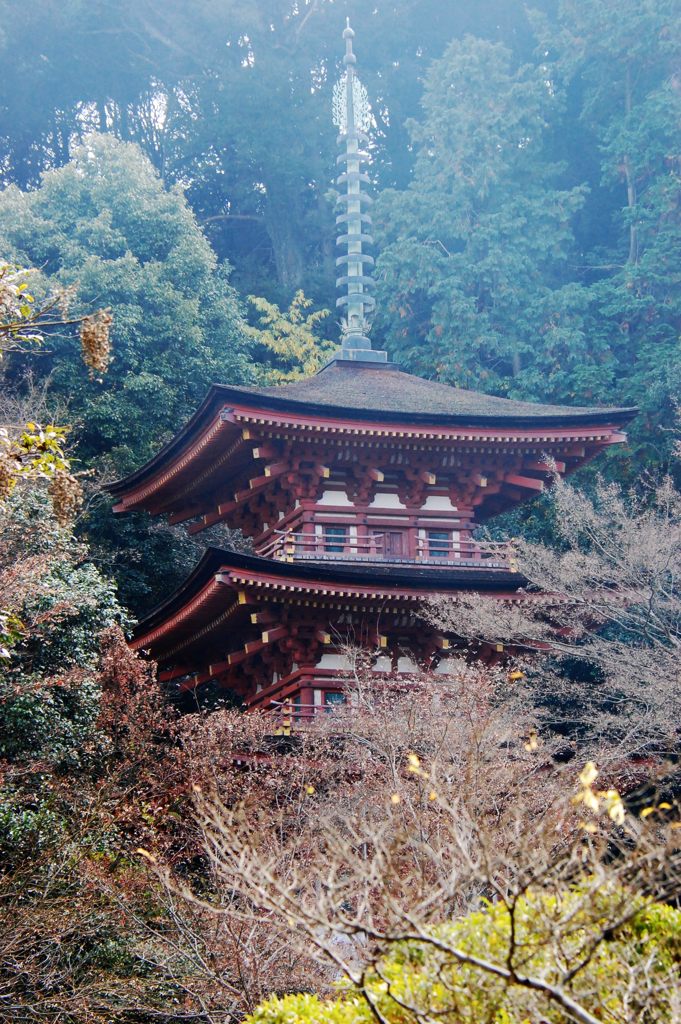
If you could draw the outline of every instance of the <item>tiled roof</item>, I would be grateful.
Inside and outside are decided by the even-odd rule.
[[[243,570],[300,582],[310,580],[328,583],[366,585],[379,590],[381,585],[399,595],[401,589],[422,591],[424,599],[436,593],[449,593],[461,591],[516,591],[527,582],[521,574],[496,570],[461,568],[455,565],[436,569],[426,565],[369,565],[302,563],[288,563],[225,549],[209,547],[193,571],[175,592],[154,609],[139,623],[134,631],[136,637],[143,636],[189,603],[218,571]]]
[[[552,427],[556,429],[603,424],[620,427],[636,416],[637,408],[576,407],[539,404],[497,397],[453,387],[405,373],[390,364],[362,363],[336,359],[316,375],[294,383],[269,387],[253,387],[216,384],[211,387],[201,406],[175,437],[150,460],[125,478],[107,486],[109,492],[118,497],[165,467],[204,432],[222,409],[229,406],[250,408],[296,416],[325,417],[349,421],[404,423],[416,425],[518,428]]]
[[[632,418],[637,410],[630,408],[611,409],[549,405],[503,398],[463,389],[421,378],[381,364],[360,364],[347,361],[336,360],[316,375],[297,382],[271,387],[220,388],[236,398],[237,392],[245,397],[264,399],[268,407],[294,410],[303,407],[329,412],[351,412],[363,414],[373,418],[393,416],[446,421],[496,420],[563,421],[588,420],[592,422],[608,418],[619,420]]]

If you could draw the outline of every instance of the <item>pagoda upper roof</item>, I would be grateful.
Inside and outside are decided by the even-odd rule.
[[[352,413],[353,418],[380,421],[384,419],[424,423],[433,422],[479,425],[503,425],[510,423],[533,425],[563,422],[599,422],[630,418],[638,411],[633,408],[593,408],[541,404],[504,398],[451,386],[407,373],[390,364],[366,363],[336,359],[315,375],[293,383],[270,387],[220,387],[218,392],[226,398],[236,392],[242,399],[250,397],[269,408],[332,415]]]
[[[595,408],[541,404],[499,397],[451,386],[403,372],[393,365],[335,359],[314,376],[288,384],[268,387],[213,385],[197,412],[166,446],[145,464],[125,478],[110,485],[108,489],[115,497],[120,497],[170,466],[201,437],[224,409],[234,407],[322,421],[350,421],[354,423],[430,425],[437,430],[455,426],[530,429],[546,427],[569,429],[589,425],[607,424],[616,429],[631,420],[637,412],[635,407]]]

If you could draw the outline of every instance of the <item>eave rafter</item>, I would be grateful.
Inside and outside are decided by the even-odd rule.
[[[326,444],[312,437],[306,438],[307,445],[272,440],[253,446],[253,458],[274,460],[264,466],[261,474],[250,479],[239,490],[225,490],[213,508],[203,512],[188,528],[189,534],[196,534],[213,525],[232,519],[235,525],[244,528],[248,519],[269,519],[252,504],[261,494],[271,501],[277,493],[280,497],[277,518],[297,499],[309,499],[318,492],[323,481],[331,478],[332,470],[348,483],[354,500],[369,501],[378,485],[397,472],[397,486],[407,501],[418,505],[429,487],[446,484],[454,469],[458,470],[458,483],[466,484],[464,491],[452,492],[452,499],[475,508],[502,491],[510,500],[520,500],[530,494],[541,492],[554,474],[569,471],[610,443],[600,435],[590,451],[587,444],[576,444],[572,438],[560,441],[535,438],[520,451],[505,442],[471,446],[456,442],[453,447],[439,442],[412,442],[410,458],[398,459],[394,444],[384,438],[370,448],[355,440],[332,438]],[[485,474],[472,471],[481,462],[489,467]],[[505,478],[500,472],[501,463],[508,463],[510,468]],[[461,476],[461,470],[471,473],[467,479]]]
[[[220,435],[225,433],[228,422],[221,411],[210,423],[198,439],[168,464],[167,468],[152,475],[148,481],[124,495],[114,508],[116,512],[126,511],[137,508],[146,508],[151,511],[154,506],[153,496],[159,494],[167,484],[179,477],[183,471],[193,465],[215,442]],[[193,474],[192,479],[197,479]]]
[[[238,488],[238,474],[259,461],[275,464],[282,452],[309,447],[317,448],[317,460],[325,467],[328,459],[319,454],[319,446],[328,452],[329,447],[340,456],[343,448],[375,450],[381,455],[372,472],[385,472],[382,462],[386,458],[395,465],[396,447],[403,452],[432,451],[433,465],[421,467],[425,473],[438,474],[438,459],[442,467],[462,455],[534,454],[536,462],[547,452],[560,449],[560,462],[583,460],[604,446],[625,440],[626,436],[615,422],[589,425],[462,427],[443,424],[404,424],[343,419],[326,416],[293,415],[245,407],[225,405],[215,413],[199,435],[178,454],[171,457],[145,480],[125,493],[117,484],[120,499],[115,510],[145,509],[153,514],[168,513],[175,524],[206,513],[205,493],[224,470],[234,465],[235,489],[247,492],[252,488]],[[217,507],[235,498],[233,493],[216,502],[210,522],[221,522]]]
[[[348,627],[374,649],[396,652],[402,643],[400,636],[415,626],[425,591],[407,586],[382,587],[372,584],[338,583],[324,579],[275,576],[263,571],[224,566],[214,571],[200,590],[133,642],[134,649],[148,651],[161,661],[163,683],[175,682],[179,692],[191,690],[213,679],[245,693],[250,685],[245,677],[263,673],[265,667],[291,662],[316,665],[320,648],[337,649],[340,641],[333,631]],[[506,604],[541,601],[553,605],[567,602],[569,598],[528,593],[513,589],[483,593],[484,597]],[[419,625],[424,660],[448,650],[456,639],[446,635],[423,636],[423,627]],[[228,653],[220,653],[220,645],[230,637],[240,637],[240,645]],[[457,601],[457,592],[447,591],[449,599]],[[414,634],[412,647],[418,639]]]
[[[345,421],[324,417],[293,417],[249,410],[234,409],[234,420],[255,431],[276,430],[283,432],[290,431],[289,439],[298,439],[306,434],[368,439],[405,440],[423,440],[472,443],[549,444],[571,442],[614,443],[626,440],[626,436],[614,423],[594,426],[563,426],[556,428],[541,426],[527,428],[479,427],[461,427],[442,425],[411,425],[405,428],[402,424],[369,424],[358,421]]]

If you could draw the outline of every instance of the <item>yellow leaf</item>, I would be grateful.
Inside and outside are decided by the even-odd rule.
[[[609,817],[617,824],[623,824],[625,819],[625,810],[624,806],[620,800],[618,800],[609,807],[608,812]]]
[[[524,744],[524,749],[529,752],[537,751],[539,745],[536,731],[534,729],[530,731],[528,739]]]
[[[582,795],[582,801],[586,807],[595,812],[599,811],[599,801],[597,796],[589,789],[585,789]]]
[[[152,854],[148,851],[143,848],[137,848],[135,852],[142,856],[150,862],[156,864],[158,859]]]
[[[655,807],[650,806],[643,809],[640,813],[640,819],[644,819],[655,812]]]
[[[579,781],[585,788],[591,786],[598,776],[598,769],[593,761],[588,761],[579,776]]]

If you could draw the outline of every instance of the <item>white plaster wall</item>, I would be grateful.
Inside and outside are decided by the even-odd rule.
[[[348,658],[346,655],[334,653],[324,653],[318,663],[316,667],[324,669],[349,669],[351,666]]]
[[[397,494],[393,493],[382,493],[378,492],[374,497],[371,503],[368,507],[373,508],[398,509],[406,509],[406,507],[400,500]]]
[[[397,668],[397,672],[418,672],[419,670],[414,661],[410,657],[404,656],[398,657]]]
[[[421,507],[421,510],[446,511],[458,511],[457,506],[452,503],[450,497],[446,495],[436,495],[432,494],[427,496],[425,501]]]
[[[349,499],[345,491],[341,490],[324,490],[318,502],[319,505],[342,506],[352,506],[352,502]]]

